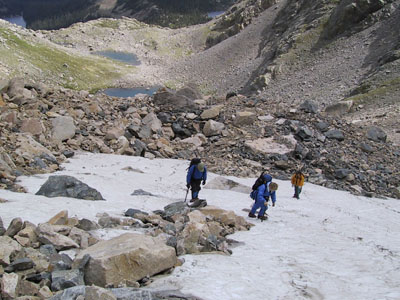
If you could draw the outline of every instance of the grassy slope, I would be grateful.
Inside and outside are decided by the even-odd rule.
[[[0,45],[0,76],[3,78],[11,78],[17,76],[22,76],[36,79],[48,80],[55,84],[70,88],[92,90],[103,88],[110,85],[117,79],[129,72],[134,72],[134,68],[119,64],[100,57],[82,56],[65,51],[61,48],[45,42],[28,34],[22,36],[18,31],[12,30],[6,26],[0,26],[0,39],[2,42]]]

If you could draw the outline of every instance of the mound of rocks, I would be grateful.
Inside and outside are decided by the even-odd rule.
[[[151,276],[169,271],[184,262],[177,256],[185,254],[218,251],[229,255],[227,235],[239,230],[248,230],[252,225],[232,212],[209,206],[198,209],[191,208],[181,201],[169,205],[162,210],[150,214],[134,209],[128,209],[130,217],[110,216],[106,214],[98,215],[98,222],[68,217],[68,211],[62,211],[53,217],[48,222],[36,225],[18,218],[14,219],[5,230],[1,223],[0,240],[0,278],[2,299],[15,299],[21,296],[38,297],[42,299],[66,299],[75,295],[99,295],[107,295],[113,299],[120,299],[118,295],[134,296],[139,294],[148,295],[164,295],[165,299],[174,299],[179,295],[179,299],[198,299],[189,295],[185,295],[177,291],[153,291],[139,288],[147,285],[152,281]],[[126,229],[126,233],[107,240],[99,240],[96,236],[96,230],[105,228]]]

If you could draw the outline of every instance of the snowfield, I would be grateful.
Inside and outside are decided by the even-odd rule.
[[[185,263],[175,269],[171,275],[156,277],[150,288],[161,289],[179,289],[185,293],[189,293],[207,300],[227,299],[400,299],[400,200],[367,198],[306,183],[300,200],[292,198],[293,192],[290,182],[275,180],[279,184],[276,206],[268,208],[269,220],[262,222],[249,218],[242,208],[250,208],[252,201],[247,194],[224,190],[215,190],[204,188],[200,191],[200,197],[207,199],[208,204],[234,211],[256,225],[249,231],[238,232],[228,237],[240,243],[232,249],[232,256],[214,254],[184,255]],[[9,201],[0,205],[0,215],[6,228],[14,217],[18,217],[36,224],[46,221],[61,210],[67,209],[70,217],[87,218],[95,220],[98,213],[106,212],[111,215],[122,216],[127,209],[134,208],[150,212],[173,202],[184,200],[186,191],[185,182],[188,161],[155,159],[99,154],[78,154],[63,165],[64,170],[55,174],[73,176],[99,191],[107,201],[87,201],[61,197],[49,198],[34,195],[51,174],[46,174],[20,178],[20,184],[28,190],[27,194],[15,193],[0,189],[0,198]],[[255,178],[229,178],[250,187]],[[157,196],[132,196],[133,190],[142,189]],[[103,238],[109,238],[119,232],[104,233]],[[218,174],[209,174],[208,183]]]

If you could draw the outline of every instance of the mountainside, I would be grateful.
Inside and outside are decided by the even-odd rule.
[[[2,188],[14,188],[15,174],[54,170],[65,157],[64,152],[77,150],[154,157],[189,158],[200,153],[217,173],[255,177],[263,168],[281,179],[287,179],[295,169],[303,167],[312,182],[365,195],[400,197],[399,152],[400,133],[398,128],[400,84],[399,36],[394,29],[400,26],[400,1],[375,1],[248,0],[238,2],[223,15],[205,24],[175,30],[148,25],[129,18],[116,19],[104,18],[53,31],[31,31],[0,21],[0,44],[1,104],[2,136],[4,181]],[[148,86],[166,86],[180,91],[165,89],[153,97],[118,99],[95,93],[99,88]],[[54,160],[47,160],[34,153],[21,160],[15,151],[27,144],[19,139],[21,134],[32,134],[34,140],[56,154]],[[141,65],[133,66],[92,55],[104,49],[136,54]],[[71,117],[76,130],[60,141],[54,141],[53,118]],[[38,127],[32,132],[27,123],[31,118]],[[7,81],[17,76],[24,78]],[[157,123],[156,130],[150,124]]]

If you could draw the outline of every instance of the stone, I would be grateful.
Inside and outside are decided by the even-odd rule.
[[[186,203],[182,201],[178,201],[180,202],[175,202],[168,205],[164,207],[164,212],[163,210],[162,216],[165,220],[173,222],[175,222],[178,217],[183,214],[185,214],[189,210]]]
[[[146,117],[142,119],[142,124],[150,128],[153,133],[156,133],[161,132],[162,126],[162,122],[158,119],[157,115],[153,113],[149,113]]]
[[[131,233],[127,233],[118,237],[105,241],[101,241],[95,245],[88,248],[79,253],[74,263],[74,266],[78,265],[80,261],[85,255],[89,254],[91,258],[85,269],[85,283],[89,285],[93,284],[101,287],[112,286],[117,286],[127,281],[137,281],[147,276],[151,276],[173,267],[176,262],[176,256],[175,249],[166,245],[161,241],[152,237],[140,234]]]
[[[66,289],[71,287],[84,285],[85,284],[84,280],[84,276],[82,272],[81,271],[77,269],[72,269],[74,270],[60,270],[52,272],[51,277],[52,281],[51,286],[51,290],[54,291],[58,291]]]
[[[41,121],[39,120],[41,119],[28,119],[23,121],[21,125],[20,131],[24,133],[29,133],[33,135],[38,135],[42,134],[43,130],[43,126]]]
[[[88,231],[99,229],[99,225],[95,222],[88,219],[82,218],[84,219],[79,220],[79,222],[77,226],[76,227],[83,230]]]
[[[180,94],[170,89],[165,88],[156,92],[153,97],[154,104],[160,107],[162,110],[167,111],[171,110],[179,112],[192,112],[196,105],[193,98],[187,96],[182,93]]]
[[[74,227],[73,227],[70,232],[68,236],[70,238],[74,241],[79,245],[81,249],[85,249],[89,247],[89,239],[90,235],[85,231],[81,229]]]
[[[325,135],[328,139],[334,139],[339,141],[343,141],[345,137],[344,136],[343,132],[341,130],[333,129],[326,132]]]
[[[40,188],[36,195],[43,195],[47,197],[69,197],[78,199],[89,200],[104,200],[100,192],[90,187],[86,184],[78,180],[71,176],[63,175],[55,176],[57,175],[51,175],[48,179]]]
[[[361,150],[367,153],[370,153],[374,152],[373,148],[371,146],[366,143],[361,143],[360,146]]]
[[[232,180],[222,176],[218,176],[207,183],[204,187],[206,189],[224,190],[228,190],[242,193],[249,194],[251,191],[251,187],[244,185]]]
[[[349,100],[350,101],[340,101],[337,103],[330,105],[325,108],[325,113],[335,116],[342,116],[350,111],[353,105],[353,101]]]
[[[44,154],[48,155],[48,156],[57,161],[57,160],[51,151],[50,151],[45,147],[33,139],[31,135],[25,134],[17,134],[17,138],[16,145],[17,143],[17,148],[15,151],[16,154],[28,160],[32,160],[36,157],[39,157]]]
[[[1,279],[0,278],[1,288],[1,296],[5,299],[16,299],[17,295],[17,289],[20,278],[19,278],[18,274],[14,273],[4,273]]]
[[[245,141],[245,145],[248,149],[254,153],[258,153],[271,154],[269,153],[285,154],[290,152],[294,149],[293,145],[293,149],[287,148],[289,147],[284,144],[282,144],[275,141],[273,137],[269,138],[262,138],[254,140],[249,140]]]
[[[148,213],[137,209],[136,209],[131,208],[127,210],[124,215],[128,217],[130,217],[134,218],[135,216],[135,215],[139,214],[144,215],[148,215]]]
[[[117,300],[116,296],[112,293],[112,291],[96,286],[87,286],[85,290],[85,300]]]
[[[303,126],[299,127],[296,133],[296,135],[302,139],[307,141],[311,139],[314,135],[312,131],[306,126]]]
[[[15,256],[16,254],[22,250],[22,248],[20,244],[8,236],[0,236],[0,265],[6,266],[10,264],[11,262],[11,257]]]
[[[22,231],[23,223],[23,222],[21,218],[14,218],[10,223],[10,224],[7,229],[4,235],[11,237],[14,237],[21,229]]]
[[[4,229],[2,218],[0,216],[0,236],[4,235],[4,234],[6,231],[5,227]]]
[[[349,169],[339,169],[335,170],[335,178],[339,179],[343,179],[347,177],[351,172]]]
[[[36,233],[38,237],[38,240],[43,244],[51,244],[58,250],[67,250],[73,248],[79,248],[79,245],[70,238],[58,233],[54,231],[53,227],[49,224],[44,223],[37,226]]]
[[[68,211],[66,210],[62,210],[64,211],[61,211],[51,218],[47,223],[53,225],[66,225],[68,222]]]
[[[315,103],[309,100],[305,100],[300,106],[299,109],[305,112],[314,114],[318,113],[318,105]]]
[[[247,230],[253,225],[249,223],[243,218],[244,217],[238,216],[232,211],[227,211],[217,207],[213,206],[209,206],[205,207],[200,209],[200,210],[205,216],[209,216],[226,226],[233,227],[237,229],[238,230]]]
[[[225,125],[222,123],[212,120],[208,120],[204,126],[203,131],[204,135],[207,137],[213,136],[220,135],[225,128]]]
[[[372,126],[367,129],[366,137],[370,140],[374,141],[375,142],[386,142],[387,136],[387,135],[381,128],[374,126]]]
[[[223,107],[222,105],[217,105],[205,110],[204,110],[200,116],[200,118],[204,120],[213,119],[219,116],[220,112]]]
[[[72,117],[64,116],[60,116],[55,118],[52,120],[52,139],[56,141],[60,141],[61,142],[72,138],[75,134],[76,128],[74,124],[74,121]]]
[[[30,269],[34,267],[34,262],[31,260],[33,259],[27,258],[23,258],[16,259],[7,267],[7,271],[10,272],[17,272],[26,270]]]
[[[42,299],[48,299],[52,297],[53,295],[53,294],[49,287],[45,285],[46,286],[41,287],[38,292],[38,296]]]
[[[329,124],[325,122],[321,121],[319,122],[315,125],[319,131],[324,132],[326,132],[329,128]]]
[[[256,114],[252,113],[254,112],[243,111],[241,112],[237,112],[234,121],[234,125],[239,127],[245,125],[251,125],[255,122],[256,118]]]

